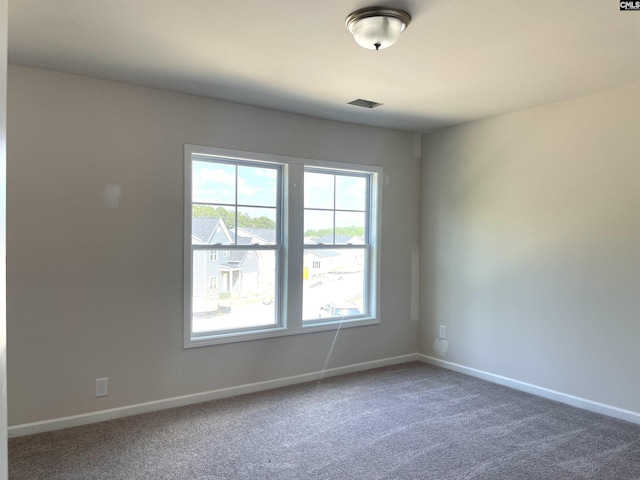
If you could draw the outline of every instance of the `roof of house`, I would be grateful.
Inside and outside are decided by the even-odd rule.
[[[221,218],[192,218],[192,240],[194,244],[201,244],[210,245],[221,244],[225,245],[231,243],[231,239],[228,231]]]
[[[333,250],[319,249],[313,249],[311,250],[306,250],[303,255],[308,255],[313,254],[321,258],[330,258],[338,256],[341,254]]]
[[[233,249],[235,250],[230,250],[229,262],[240,262],[244,261],[249,250],[237,250]],[[236,240],[236,245],[251,245],[252,243],[250,237],[244,237],[238,236]]]
[[[229,258],[229,262],[241,262],[245,259],[247,252],[246,250],[231,250]]]
[[[310,240],[318,244],[330,245],[333,244],[349,244],[360,245],[365,243],[362,238],[356,236],[340,235],[335,235],[335,242],[334,237],[330,235],[319,237],[306,237],[305,239],[308,244]]]
[[[238,237],[252,237],[258,240],[258,243],[263,244],[275,244],[277,239],[275,229],[256,228],[250,227],[238,227]]]

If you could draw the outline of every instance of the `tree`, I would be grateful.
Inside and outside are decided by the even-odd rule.
[[[230,211],[223,207],[215,207],[208,205],[193,205],[192,212],[194,218],[221,218],[229,230],[235,228],[235,221],[234,212]],[[252,217],[247,214],[239,213],[237,219],[238,227],[252,228],[275,229],[276,225],[274,221],[265,216],[257,217]]]
[[[364,237],[364,227],[349,226],[347,227],[336,227],[335,232],[336,235],[352,237]],[[330,228],[315,230],[310,229],[306,231],[304,235],[307,237],[315,237],[332,236],[334,231],[334,230]]]

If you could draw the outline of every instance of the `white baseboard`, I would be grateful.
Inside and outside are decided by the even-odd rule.
[[[430,364],[502,385],[576,407],[630,422],[640,424],[640,413],[600,403],[520,381],[465,366],[422,354],[417,354],[418,360]]]
[[[119,418],[193,404],[250,393],[318,380],[324,378],[377,368],[419,360],[417,353],[399,356],[366,362],[298,375],[215,390],[116,408],[72,416],[13,426],[8,427],[8,437],[16,437],[45,432],[111,420]]]
[[[640,413],[619,408],[563,393],[469,367],[421,354],[408,354],[404,355],[366,362],[293,376],[188,395],[66,417],[25,424],[10,426],[8,430],[8,437],[17,437],[106,421],[124,417],[215,400],[234,396],[277,388],[365,370],[415,361],[419,361],[482,379],[576,407],[635,423],[640,425]]]

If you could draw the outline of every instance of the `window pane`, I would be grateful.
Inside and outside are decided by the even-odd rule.
[[[239,207],[238,212],[238,245],[265,244],[276,244],[277,239],[276,234],[276,208],[261,208]]]
[[[227,207],[212,205],[202,205],[194,204],[192,208],[193,212],[192,225],[192,244],[197,245],[207,244],[212,245],[219,244],[226,245],[231,243],[235,243],[235,235],[233,231],[235,223],[235,209]]]
[[[364,307],[365,265],[366,248],[362,249],[341,249],[337,250],[315,249],[305,249],[303,261],[304,268],[303,279],[303,321],[316,321],[328,318],[342,318],[367,314]]]
[[[324,174],[304,172],[304,208],[334,209],[334,181],[335,175],[331,174]]]
[[[195,203],[210,203],[235,204],[235,185],[236,181],[235,172],[235,166],[221,163],[194,161],[192,167],[192,201]]]
[[[185,159],[188,173],[185,201],[192,208],[191,229],[187,218],[185,250],[185,288],[193,293],[187,297],[185,324],[185,347],[233,342],[251,338],[296,333],[303,326],[313,328],[325,324],[336,324],[343,319],[366,324],[376,321],[376,285],[378,268],[373,268],[379,260],[377,229],[369,234],[370,225],[378,225],[377,187],[378,168],[341,169],[340,164],[312,161],[307,166],[297,162],[291,168],[293,179],[304,170],[304,181],[289,185],[282,182],[286,159],[277,165],[257,155],[253,160],[244,152],[229,154],[228,150],[210,148],[202,149],[191,146]],[[293,280],[281,268],[303,253],[303,298],[292,299],[291,305],[302,306],[302,320],[299,311],[287,312],[281,301],[283,292],[297,292],[286,283]],[[284,197],[303,202],[303,218],[287,212],[288,203],[281,203]],[[298,239],[302,229],[305,244],[277,244],[282,238]]]
[[[307,244],[319,244],[317,243],[329,244],[333,244],[333,211],[304,210],[304,242]]]
[[[343,176],[336,176],[336,209],[345,210],[355,210],[364,211],[366,207],[367,179],[363,177]]]
[[[263,168],[252,166],[238,166],[238,203],[246,205],[266,206],[275,207],[277,204],[277,170],[270,168]]]
[[[218,255],[213,255],[207,250],[197,250],[193,252],[192,309],[192,331],[196,334],[205,332],[241,329],[264,326],[272,326],[276,324],[276,290],[275,285],[276,273],[276,252],[272,250],[235,250],[227,251],[217,248]]]
[[[336,212],[336,231],[335,244],[365,244],[365,213],[347,212]]]

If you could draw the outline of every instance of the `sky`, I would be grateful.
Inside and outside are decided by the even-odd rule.
[[[192,168],[192,198],[194,203],[206,203],[220,205],[234,205],[236,201],[236,187],[239,211],[255,217],[265,216],[275,220],[275,208],[277,204],[278,181],[276,168],[248,166],[194,160]],[[305,230],[333,228],[334,210],[343,210],[335,212],[335,227],[352,226],[364,227],[365,221],[367,178],[359,176],[340,175],[312,172],[304,172]],[[320,211],[315,209],[326,209],[332,211]]]

